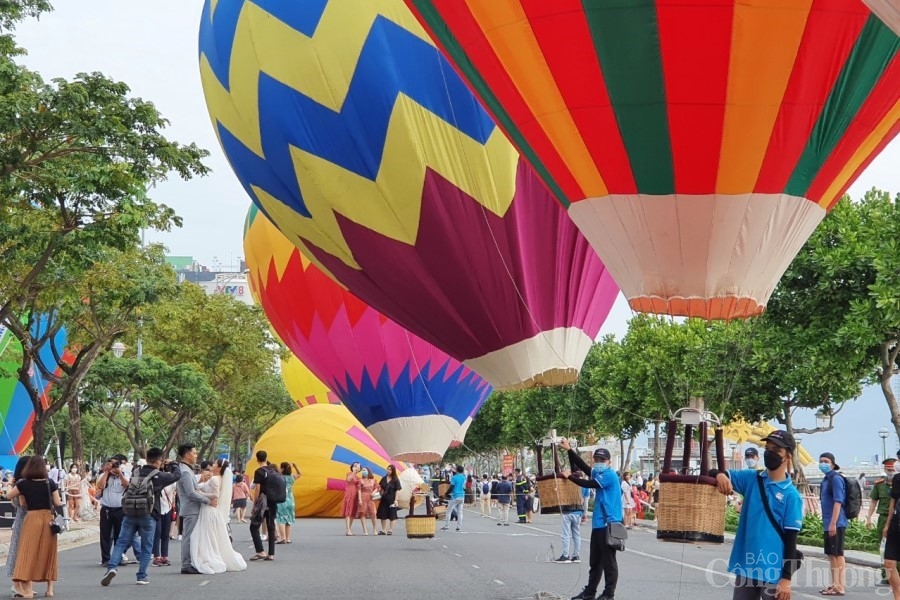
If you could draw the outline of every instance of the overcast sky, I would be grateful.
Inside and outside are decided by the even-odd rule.
[[[209,177],[185,183],[177,179],[162,185],[153,193],[156,200],[170,204],[184,219],[184,227],[171,233],[148,236],[151,240],[165,242],[171,254],[192,256],[206,266],[235,264],[242,255],[242,227],[249,201],[229,167],[219,147],[208,118],[199,81],[197,35],[202,2],[198,0],[53,0],[56,10],[37,21],[27,22],[18,32],[19,42],[30,51],[25,63],[48,77],[70,77],[79,72],[96,70],[127,83],[136,95],[153,101],[171,122],[169,136],[183,142],[193,141],[212,152],[207,164],[214,170]],[[867,394],[863,403],[845,412],[845,433],[850,429],[863,436],[856,444],[846,442],[847,452],[864,454],[880,452],[880,441],[874,433],[882,424],[879,416],[877,426],[872,417],[885,414],[884,401]],[[883,152],[849,191],[855,197],[872,186],[896,192],[900,191],[900,142],[899,138]],[[602,331],[622,335],[632,314],[621,295]],[[827,436],[831,444],[842,444],[846,436],[833,433]]]

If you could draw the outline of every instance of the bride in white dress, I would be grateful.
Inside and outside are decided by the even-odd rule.
[[[248,567],[242,556],[233,549],[228,531],[232,495],[233,477],[227,461],[219,458],[211,467],[213,476],[206,482],[199,485],[199,491],[210,498],[218,498],[218,506],[214,508],[207,504],[201,506],[199,516],[190,540],[190,549],[193,566],[203,574],[215,574],[227,571],[243,571]]]

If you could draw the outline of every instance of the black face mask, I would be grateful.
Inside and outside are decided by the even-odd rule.
[[[776,452],[771,450],[765,450],[763,458],[766,469],[770,471],[773,471],[777,469],[782,465],[784,458]]]

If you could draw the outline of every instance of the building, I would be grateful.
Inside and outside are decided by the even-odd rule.
[[[189,256],[169,256],[165,259],[172,265],[179,277],[179,281],[188,281],[200,285],[209,295],[218,294],[228,294],[245,304],[252,305],[254,303],[248,284],[248,272],[244,259],[239,259],[238,265],[222,265],[217,263],[212,269],[201,264]]]

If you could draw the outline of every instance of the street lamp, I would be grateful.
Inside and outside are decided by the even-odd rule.
[[[827,411],[823,409],[819,409],[815,414],[817,428],[824,429],[830,426],[831,424],[832,415]]]
[[[886,440],[890,435],[890,431],[887,427],[883,427],[878,430],[878,434],[882,441],[882,450],[883,448],[882,456],[882,460],[885,460],[887,458],[886,453]]]
[[[730,444],[731,454],[731,458],[732,468],[737,469],[739,468],[738,464],[739,458],[736,454],[738,445],[734,443]]]
[[[113,353],[116,358],[121,358],[124,354],[126,347],[124,343],[118,341],[112,345],[111,349]]]

